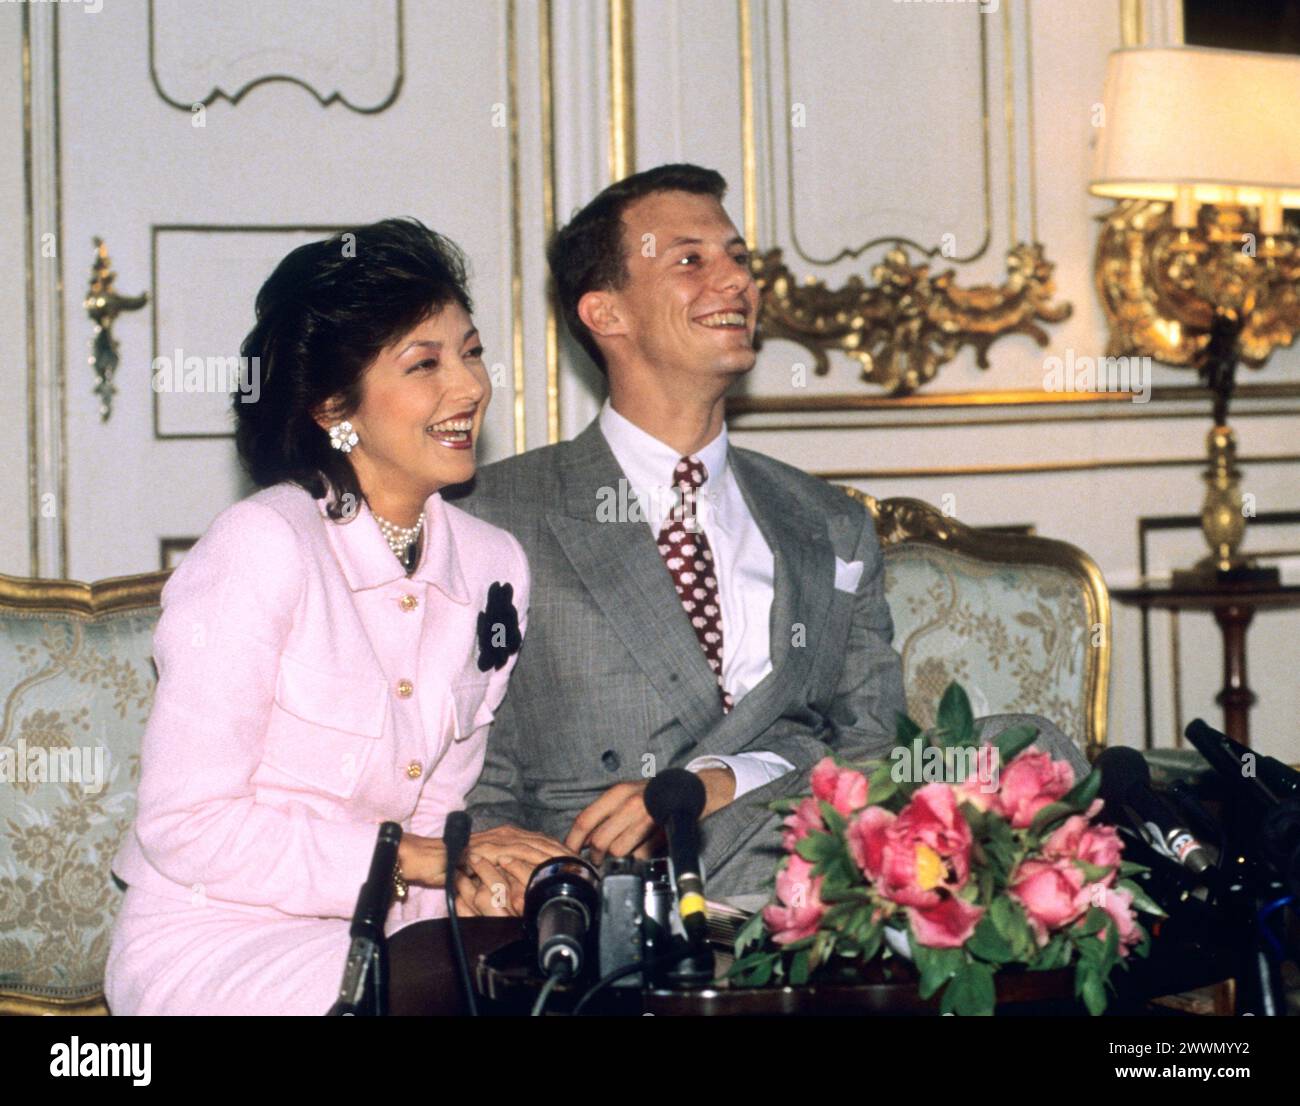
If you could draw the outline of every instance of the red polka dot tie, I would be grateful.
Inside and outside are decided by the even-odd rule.
[[[675,467],[673,481],[679,496],[658,535],[658,547],[672,578],[684,610],[690,620],[710,668],[716,677],[724,712],[732,708],[732,697],[724,690],[722,677],[723,631],[715,564],[712,551],[697,515],[698,491],[707,478],[707,470],[698,457],[688,456],[681,459]]]

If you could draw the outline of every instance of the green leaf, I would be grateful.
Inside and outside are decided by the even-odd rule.
[[[789,979],[790,983],[797,986],[806,984],[810,975],[810,950],[804,949],[795,955],[790,966]]]
[[[861,955],[864,961],[873,960],[879,953],[883,940],[884,923],[871,923],[863,935],[859,937]]]
[[[763,986],[770,980],[774,966],[781,956],[781,952],[752,953],[735,961],[728,973],[728,978],[735,981],[738,986]]]
[[[1072,946],[1065,934],[1055,934],[1039,952],[1032,966],[1033,970],[1052,970],[1063,967],[1070,961]]]
[[[847,824],[847,819],[836,810],[832,804],[824,800],[820,800],[818,806],[824,822],[831,834],[842,834]]]
[[[759,964],[746,981],[747,986],[760,987],[767,985],[770,981],[775,967],[779,960],[779,956],[771,956]]]
[[[823,888],[820,896],[823,902],[829,905],[846,904],[860,905],[865,902],[870,902],[874,895],[869,888],[859,885],[832,889]]]
[[[1105,988],[1101,975],[1095,970],[1088,967],[1082,960],[1078,970],[1081,974],[1079,989],[1086,1008],[1092,1016],[1098,1016],[1104,1013],[1107,1003]]]
[[[993,968],[975,961],[966,964],[954,976],[944,993],[940,1011],[961,1016],[991,1016],[994,1012],[996,997]]]
[[[914,962],[921,976],[919,990],[922,998],[929,998],[939,990],[965,963],[965,958],[960,949],[936,949],[918,944],[909,927],[908,932]]]
[[[944,746],[970,745],[975,742],[973,713],[968,696],[958,682],[954,681],[949,684],[942,697],[936,714],[936,729]]]
[[[1108,978],[1115,965],[1118,961],[1119,935],[1118,927],[1113,918],[1107,916],[1106,925],[1106,934],[1102,962],[1102,972],[1103,978]]]
[[[734,952],[737,958],[742,958],[748,945],[761,943],[765,937],[766,931],[761,910],[751,916],[737,934],[734,946]]]
[[[1080,781],[1064,796],[1062,801],[1073,806],[1080,811],[1086,810],[1099,792],[1101,784],[1101,773],[1095,766],[1084,779]]]
[[[1095,935],[1110,919],[1109,914],[1100,907],[1093,906],[1089,908],[1085,915],[1082,928],[1087,934]]]
[[[1039,811],[1035,816],[1028,830],[1029,834],[1034,837],[1044,834],[1058,822],[1063,820],[1070,815],[1076,813],[1075,808],[1063,801],[1051,802]]]
[[[835,933],[823,931],[819,931],[816,935],[810,952],[809,967],[813,970],[828,961],[835,950],[837,942],[837,937]]]
[[[814,831],[807,835],[797,843],[796,850],[799,856],[811,862],[816,863],[833,855],[837,844],[836,839],[830,835],[819,831]]]
[[[1139,911],[1159,917],[1166,917],[1166,911],[1150,898],[1142,887],[1134,881],[1127,879],[1122,879],[1117,882],[1117,887],[1129,892],[1132,896],[1132,905]]]
[[[1091,864],[1081,860],[1075,859],[1074,863],[1083,873],[1089,883],[1095,883],[1101,881],[1111,870],[1111,866],[1103,866]]]
[[[992,901],[989,912],[989,916],[998,932],[1013,949],[1018,959],[1029,959],[1036,947],[1031,929],[1020,907],[1008,897],[1000,896]]]
[[[1038,735],[1038,729],[1029,723],[1007,728],[992,738],[989,742],[998,749],[1000,765],[1004,768],[1022,751],[1030,746]]]
[[[903,712],[896,712],[896,743],[900,745],[910,745],[911,741],[922,733],[922,728]]]
[[[987,911],[977,925],[973,934],[966,944],[966,948],[972,955],[989,962],[999,965],[1013,960],[1015,955],[1011,944],[1001,935]]]
[[[898,783],[893,777],[892,764],[881,764],[873,769],[868,777],[868,799],[869,805],[881,805],[898,791]]]

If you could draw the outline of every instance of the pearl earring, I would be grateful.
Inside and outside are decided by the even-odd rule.
[[[353,447],[358,444],[359,439],[350,422],[345,420],[334,425],[329,428],[329,435],[332,447],[344,453],[350,453]]]

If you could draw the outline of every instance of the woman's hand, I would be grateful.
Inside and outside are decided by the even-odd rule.
[[[398,847],[398,863],[403,877],[408,883],[437,888],[444,888],[446,879],[446,851],[442,840],[408,833],[403,835]]]

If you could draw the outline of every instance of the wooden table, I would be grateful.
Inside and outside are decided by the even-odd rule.
[[[1146,610],[1197,611],[1213,613],[1223,637],[1223,686],[1215,699],[1224,712],[1224,729],[1228,736],[1249,746],[1249,712],[1257,697],[1247,684],[1246,634],[1255,614],[1259,610],[1300,608],[1300,585],[1210,583],[1192,586],[1162,583],[1110,590],[1111,597],[1119,602]]]
[[[593,1007],[591,1013],[636,1016],[641,1014],[706,1016],[933,1015],[939,1013],[939,999],[920,999],[915,969],[906,961],[893,959],[870,963],[858,977],[794,987],[730,988],[724,979],[694,990],[651,987],[610,990]],[[390,1011],[395,1017],[465,1013],[452,964],[446,920],[417,922],[397,932],[389,941]],[[535,968],[535,951],[524,939],[518,918],[470,918],[460,922],[479,991],[480,1013],[517,1016],[528,1012],[542,984]],[[1151,999],[1220,981],[1232,975],[1231,959],[1222,951],[1207,947],[1163,946],[1157,941],[1149,959],[1131,958],[1128,971],[1118,970],[1113,978],[1117,989],[1107,1013],[1148,1014]],[[1010,971],[996,977],[998,1013],[1018,1015],[1078,1015],[1085,1012],[1073,992],[1073,969],[1042,972]],[[566,1014],[593,979],[584,979],[580,985],[556,988],[547,1011]],[[725,969],[725,954],[719,949],[719,973]]]

